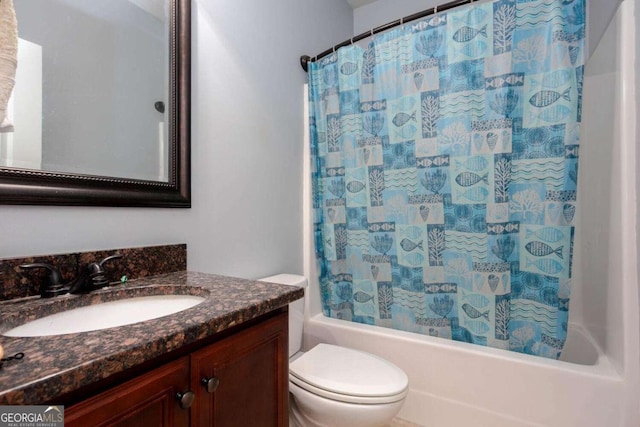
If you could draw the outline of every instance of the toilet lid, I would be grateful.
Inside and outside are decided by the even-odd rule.
[[[377,356],[360,351],[328,344],[320,344],[290,363],[290,374],[297,378],[296,384],[304,388],[304,383],[308,384],[315,388],[338,394],[365,398],[395,396],[407,391],[408,385],[408,377],[401,369],[389,362]]]

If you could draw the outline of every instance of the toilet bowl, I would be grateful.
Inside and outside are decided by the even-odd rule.
[[[372,354],[344,347],[322,343],[305,352],[300,352],[302,339],[302,326],[304,318],[304,298],[291,304],[289,308],[289,357],[290,425],[300,427],[380,427],[390,422],[399,411],[408,392],[408,378],[401,369],[382,358]],[[306,278],[296,275],[283,274],[264,278],[259,280],[267,282],[305,287],[305,293],[307,284]]]
[[[289,382],[291,397],[291,412],[297,425],[305,427],[327,426],[338,427],[368,427],[381,426],[391,421],[401,408],[408,391],[408,379],[405,373],[394,365],[381,358],[371,354],[343,347],[327,344],[319,344],[290,363]]]

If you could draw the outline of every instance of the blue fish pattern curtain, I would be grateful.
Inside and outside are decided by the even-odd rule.
[[[553,358],[559,357],[566,338],[574,232],[585,37],[585,0],[501,0],[462,7],[414,21],[374,37],[366,47],[351,45],[309,65],[310,121],[315,238],[323,311],[326,316]]]

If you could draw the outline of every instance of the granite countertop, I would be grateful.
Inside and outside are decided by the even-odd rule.
[[[20,352],[24,353],[24,359],[4,363],[0,371],[0,404],[41,404],[135,366],[280,308],[305,295],[302,288],[207,274],[184,271],[135,280],[83,295],[68,295],[47,299],[32,297],[0,302],[0,341],[5,351],[5,357]],[[206,301],[196,306],[168,316],[124,326],[102,330],[53,336],[23,338],[2,336],[3,332],[28,321],[63,310],[116,299],[162,294],[184,294],[202,296]]]

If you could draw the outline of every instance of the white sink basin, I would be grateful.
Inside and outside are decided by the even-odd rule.
[[[202,297],[187,295],[159,295],[130,298],[81,307],[47,316],[27,323],[7,331],[2,335],[14,337],[30,337],[49,336],[98,330],[121,326],[158,318],[179,312],[195,306],[204,301]]]

